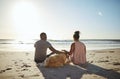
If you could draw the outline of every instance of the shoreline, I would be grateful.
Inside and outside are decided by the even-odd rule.
[[[87,50],[87,55],[88,67],[86,69],[79,67],[75,65],[67,65],[63,67],[59,68],[51,68],[37,67],[33,59],[34,59],[34,54],[31,50],[30,52],[28,51],[0,51],[0,79],[52,79],[71,79],[69,78],[78,79],[120,79],[120,48],[115,48],[117,49],[111,49],[93,50]]]

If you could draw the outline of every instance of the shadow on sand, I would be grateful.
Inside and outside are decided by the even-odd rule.
[[[41,66],[38,67],[40,71],[43,75],[45,79],[65,79],[69,77],[71,79],[81,79],[84,74],[93,74],[104,77],[104,78],[111,79],[120,79],[120,73],[116,72],[112,70],[105,69],[101,67],[88,63],[86,68],[83,68],[79,66],[73,65],[67,65],[63,67],[57,68],[51,68],[39,67]]]

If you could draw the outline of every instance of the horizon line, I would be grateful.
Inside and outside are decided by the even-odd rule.
[[[97,39],[93,38],[95,39],[85,39],[82,38],[78,40],[118,40],[119,42],[120,39],[105,39],[107,38],[103,39],[104,38]],[[47,40],[51,41],[54,40],[52,41],[57,40],[59,41],[60,40],[66,41],[64,40],[74,40],[72,39],[47,39]],[[0,40],[20,40],[21,42],[22,39],[10,39],[0,38]],[[40,40],[38,39],[25,39],[27,40]],[[23,40],[24,40],[24,39],[23,39]]]

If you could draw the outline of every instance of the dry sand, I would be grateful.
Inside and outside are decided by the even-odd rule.
[[[87,51],[87,59],[88,63],[86,68],[83,68],[79,66],[75,65],[72,64],[68,65],[58,68],[47,68],[39,66],[37,67],[34,61],[33,62],[34,54],[33,52],[17,51],[9,52],[11,51],[0,51],[0,79],[120,79],[120,49],[108,49],[106,50],[97,50]]]

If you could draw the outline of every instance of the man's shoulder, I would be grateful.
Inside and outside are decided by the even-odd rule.
[[[50,44],[50,42],[48,41],[40,40],[37,42],[42,43]]]
[[[47,41],[45,42],[49,43],[51,42]]]
[[[50,45],[52,44],[48,41],[45,42]]]
[[[35,42],[38,43],[43,44],[47,44],[51,45],[51,43],[49,41],[39,40]]]
[[[38,40],[34,43],[36,43],[40,42],[40,40]]]

